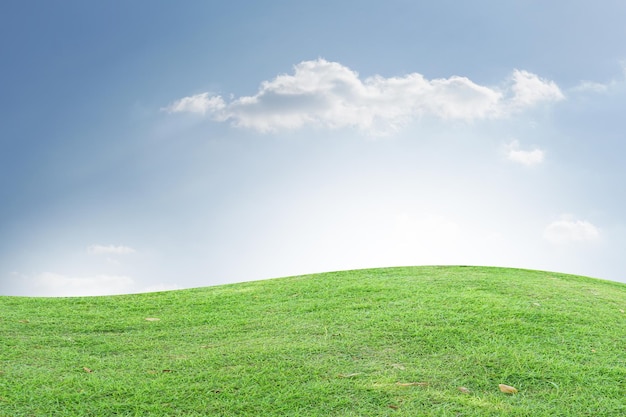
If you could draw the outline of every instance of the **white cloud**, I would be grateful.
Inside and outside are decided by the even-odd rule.
[[[575,86],[568,90],[574,93],[595,93],[597,94],[610,93],[622,90],[626,84],[626,62],[620,62],[622,72],[619,77],[611,79],[610,81],[603,83],[585,80],[581,81]]]
[[[131,254],[137,252],[133,248],[126,246],[104,245],[99,245],[91,245],[87,247],[87,251],[89,254],[100,255],[104,254],[115,255],[120,255]]]
[[[549,224],[544,231],[543,237],[550,242],[556,244],[577,243],[597,241],[600,237],[600,231],[596,226],[585,220],[578,220],[569,215],[564,215],[559,219]]]
[[[527,166],[537,165],[543,162],[545,156],[545,152],[538,148],[531,150],[521,150],[520,145],[518,140],[514,140],[505,146],[506,157],[510,160]]]
[[[223,99],[219,96],[213,96],[209,97],[209,93],[205,92],[196,95],[183,98],[162,109],[164,111],[171,113],[187,112],[204,114],[208,111],[217,111],[222,110],[225,106]]]
[[[46,272],[37,276],[34,280],[34,287],[30,293],[34,295],[53,296],[88,296],[105,295],[122,294],[132,292],[135,284],[134,280],[128,276],[106,275],[100,275],[85,277],[70,277],[50,272]]]
[[[603,93],[608,92],[613,83],[604,84],[590,81],[581,81],[579,84],[569,90],[573,92],[584,92],[599,93]]]
[[[552,81],[542,79],[536,75],[526,71],[520,70],[514,70],[512,77],[513,82],[511,88],[513,95],[510,101],[510,105],[514,108],[521,109],[534,106],[536,104],[542,102],[559,101],[564,99],[565,97],[557,85]]]
[[[282,74],[270,81],[264,81],[255,95],[236,98],[226,102],[221,96],[204,93],[179,99],[164,109],[170,112],[192,112],[206,114],[218,121],[230,121],[233,125],[263,132],[300,128],[307,125],[331,128],[355,127],[373,134],[386,134],[399,129],[414,119],[427,116],[443,119],[473,120],[503,117],[541,103],[561,100],[565,97],[554,82],[545,80],[529,72],[516,70],[503,88],[482,86],[465,77],[458,76],[429,80],[419,73],[413,73],[400,77],[386,78],[378,75],[361,79],[358,73],[339,63],[319,59],[296,64],[292,75]]]

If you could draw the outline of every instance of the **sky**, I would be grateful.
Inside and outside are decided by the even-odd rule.
[[[189,288],[338,270],[413,265],[484,265],[547,270],[626,282],[626,167],[622,159],[626,152],[626,3],[620,0],[549,2],[535,0],[339,1],[160,1],[6,0],[0,6],[0,258],[0,295],[53,296],[103,295]]]

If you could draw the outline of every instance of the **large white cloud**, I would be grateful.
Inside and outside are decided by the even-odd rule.
[[[279,75],[272,80],[262,82],[259,91],[254,95],[235,98],[228,102],[218,95],[212,95],[207,92],[179,99],[162,109],[171,113],[189,112],[207,115],[218,121],[229,121],[236,126],[267,132],[288,129],[296,129],[308,125],[330,128],[355,127],[373,134],[383,134],[395,131],[414,119],[427,116],[445,119],[472,120],[504,117],[542,103],[562,100],[564,96],[556,84],[526,71],[515,70],[501,87],[482,86],[465,77],[456,76],[429,80],[419,73],[413,73],[400,77],[385,78],[379,75],[361,79],[358,73],[339,63],[320,59],[298,63],[294,68],[294,73]]]
[[[600,237],[600,230],[593,224],[585,220],[579,220],[570,215],[563,215],[560,219],[552,222],[545,228],[543,236],[548,241],[555,244],[580,243],[597,241]]]

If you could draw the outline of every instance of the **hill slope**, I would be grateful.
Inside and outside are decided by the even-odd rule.
[[[626,415],[626,285],[574,276],[527,270],[473,267],[409,267],[339,272],[161,293],[89,298],[38,298],[0,297],[0,416],[208,415],[231,416],[413,416],[422,415],[445,416],[621,416]],[[497,384],[509,384],[520,391],[513,395],[500,392]]]

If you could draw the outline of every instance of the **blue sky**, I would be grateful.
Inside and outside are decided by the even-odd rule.
[[[333,270],[404,265],[457,264],[509,266],[572,273],[624,282],[626,234],[624,177],[626,86],[626,5],[623,1],[571,2],[508,1],[387,1],[252,2],[78,1],[4,1],[0,7],[0,51],[4,60],[0,86],[0,294],[50,296],[115,294],[202,286]]]

